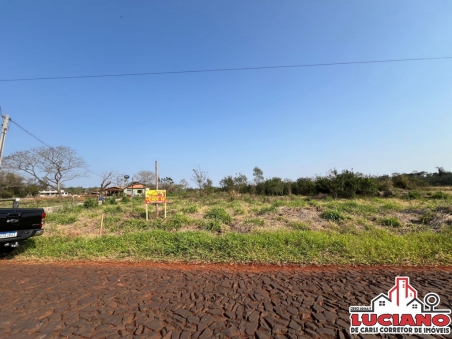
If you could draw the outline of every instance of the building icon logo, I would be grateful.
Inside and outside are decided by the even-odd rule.
[[[442,335],[451,333],[451,329],[450,325],[451,321],[449,309],[437,309],[436,306],[440,303],[440,299],[438,295],[434,293],[429,293],[425,295],[422,302],[418,297],[418,293],[416,289],[410,285],[409,277],[403,276],[395,278],[395,286],[389,290],[387,295],[382,293],[372,300],[370,306],[352,306],[349,308],[350,314],[350,334],[375,334],[379,333],[390,334],[437,334]]]

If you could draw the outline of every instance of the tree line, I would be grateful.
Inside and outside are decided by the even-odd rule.
[[[452,173],[441,167],[437,167],[435,172],[394,173],[390,175],[376,176],[367,175],[351,170],[344,170],[340,172],[335,169],[331,170],[324,176],[318,175],[314,177],[302,177],[295,180],[283,179],[278,177],[264,178],[264,172],[258,167],[254,167],[251,179],[241,173],[226,176],[219,182],[219,186],[215,187],[207,172],[199,168],[193,170],[193,175],[191,179],[196,186],[198,190],[209,192],[220,191],[280,196],[292,194],[310,196],[321,194],[328,194],[334,198],[342,197],[351,199],[357,195],[373,195],[383,192],[390,194],[394,188],[411,190],[427,186],[452,186]],[[74,179],[86,176],[88,171],[86,162],[72,149],[65,146],[38,148],[16,152],[3,159],[4,168],[0,173],[0,198],[36,196],[40,190],[50,189],[60,191],[63,187],[71,194],[84,194],[87,190],[80,187],[71,187],[65,188],[65,183]],[[90,188],[88,192],[94,190],[103,195],[106,189],[113,186],[123,187],[138,183],[150,188],[155,188],[155,175],[152,171],[142,170],[130,177],[114,171],[105,172],[99,175],[100,186]],[[159,188],[170,191],[188,189],[188,184],[184,179],[177,185],[171,177],[159,177]]]
[[[301,177],[295,180],[278,178],[280,177],[275,177],[264,179],[263,172],[260,168],[256,167],[253,170],[253,176],[251,180],[241,173],[224,177],[219,183],[219,187],[212,189],[221,191],[264,195],[279,196],[294,194],[296,195],[313,196],[321,194],[327,194],[334,198],[353,198],[358,195],[369,196],[380,194],[390,195],[394,193],[393,189],[397,189],[413,190],[429,186],[452,186],[452,173],[444,170],[442,167],[437,167],[438,171],[430,173],[426,172],[398,173],[393,173],[392,175],[372,176],[350,170],[344,170],[340,172],[335,169],[331,170],[325,175],[317,175],[314,177]],[[193,181],[198,184],[198,188],[202,189],[213,190],[209,187],[206,174],[204,184],[198,174],[201,170],[194,170],[194,176]]]

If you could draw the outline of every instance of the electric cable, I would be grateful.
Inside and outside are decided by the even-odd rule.
[[[291,65],[267,66],[251,67],[229,68],[208,69],[200,70],[165,71],[157,72],[128,73],[116,74],[87,75],[73,76],[47,77],[23,78],[0,79],[0,82],[12,82],[29,81],[52,80],[65,80],[72,79],[95,78],[116,77],[139,76],[161,75],[178,74],[197,73],[220,72],[239,71],[258,70],[273,69],[294,68],[311,67],[334,66],[360,64],[389,63],[394,62],[421,61],[452,59],[452,56],[446,56],[444,57],[412,58],[363,61],[338,62],[330,63],[301,64]]]
[[[9,119],[9,120],[25,132],[49,148],[54,148],[50,146],[37,137],[14,121],[10,118]],[[100,175],[86,168],[83,168],[87,171],[100,177],[102,177],[102,175]],[[3,118],[4,118],[3,114],[2,117]]]

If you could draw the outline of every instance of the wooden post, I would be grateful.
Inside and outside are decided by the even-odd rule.
[[[164,204],[164,217],[166,220],[166,201]]]
[[[158,161],[155,161],[155,170],[156,186],[156,190],[158,190]],[[155,215],[156,219],[158,216],[158,203],[156,203],[155,206],[156,206]]]
[[[149,221],[148,214],[148,203],[144,204],[146,205],[146,221]]]
[[[104,217],[104,213],[102,213],[101,216],[101,222],[99,235],[101,236],[102,234],[103,225]]]

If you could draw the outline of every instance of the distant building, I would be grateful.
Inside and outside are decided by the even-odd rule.
[[[128,196],[144,196],[147,189],[149,188],[145,188],[147,187],[143,185],[138,183],[133,183],[133,185],[130,185],[123,190],[124,194]]]
[[[59,195],[57,190],[42,190],[44,191],[39,191],[38,194],[39,197],[55,197],[59,196]],[[69,196],[69,194],[63,190],[60,190],[62,196],[64,197]]]
[[[116,186],[111,186],[113,187],[108,187],[108,188],[104,190],[105,194],[105,196],[121,196],[124,192],[124,187]]]

